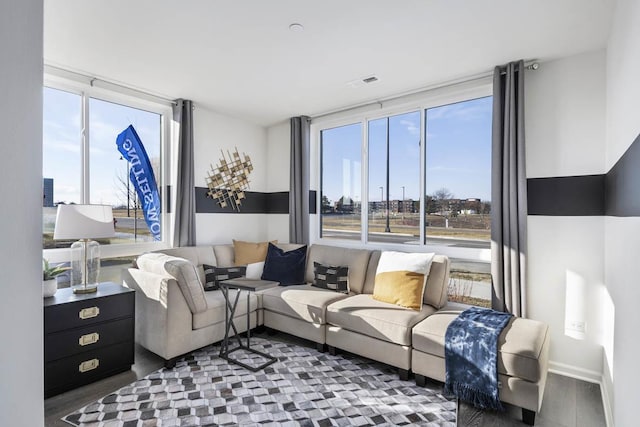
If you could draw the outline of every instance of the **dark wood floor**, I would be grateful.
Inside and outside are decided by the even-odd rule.
[[[536,417],[536,427],[602,427],[606,425],[599,385],[586,382],[554,374],[549,374],[542,407],[540,412]],[[163,367],[163,359],[136,344],[135,361],[132,370],[50,398],[45,401],[45,427],[70,426],[59,419],[65,415]],[[458,427],[499,427],[522,426],[520,409],[508,406],[504,413],[480,411],[461,402],[459,409]],[[309,342],[284,334],[278,334],[267,338],[273,340],[279,340],[312,346]],[[267,337],[265,333],[257,335]]]

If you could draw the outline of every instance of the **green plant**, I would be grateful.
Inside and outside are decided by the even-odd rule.
[[[43,280],[50,280],[56,278],[56,276],[70,269],[70,267],[63,267],[57,266],[51,267],[47,259],[43,258]]]

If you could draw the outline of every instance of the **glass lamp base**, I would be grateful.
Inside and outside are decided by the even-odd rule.
[[[73,293],[78,294],[84,294],[93,293],[97,292],[97,284],[93,283],[95,284],[89,284],[83,285],[81,284],[72,286],[72,289]]]
[[[71,245],[71,270],[70,275],[71,283],[70,283],[73,293],[80,294],[95,293],[97,290],[98,280],[100,269],[100,255],[99,244],[95,241],[83,239]]]

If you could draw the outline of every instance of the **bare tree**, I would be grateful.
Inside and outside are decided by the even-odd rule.
[[[435,201],[439,209],[442,216],[447,216],[447,212],[449,211],[449,201],[455,196],[446,188],[440,188],[439,190],[435,191],[432,197]]]

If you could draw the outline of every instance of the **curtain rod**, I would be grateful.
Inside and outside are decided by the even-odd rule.
[[[382,103],[398,100],[404,97],[424,93],[438,89],[444,88],[475,81],[485,79],[493,75],[493,70],[481,73],[435,84],[399,94],[384,98],[380,98],[375,100],[339,108],[316,114],[310,115],[312,121],[329,116],[371,106],[382,105]],[[539,69],[539,63],[534,60],[525,61],[524,65],[526,70],[535,70]],[[506,73],[506,70],[501,73]]]
[[[129,86],[124,84],[98,77],[86,74],[78,71],[74,71],[61,67],[44,63],[44,72],[78,81],[86,81],[92,88],[95,82],[101,82],[109,86],[129,92],[133,92],[153,100],[159,101],[173,105],[177,105],[177,102],[173,99],[144,90]]]

